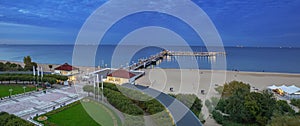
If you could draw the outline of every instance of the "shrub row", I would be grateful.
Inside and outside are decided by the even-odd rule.
[[[3,81],[9,81],[10,84],[10,81],[15,81],[17,83],[18,81],[22,81],[24,83],[25,81],[32,82],[36,80],[37,78],[30,74],[0,74],[0,82],[3,83]],[[38,81],[47,82],[48,82],[52,84],[56,83],[58,79],[59,80],[64,81],[68,80],[68,77],[59,75],[44,75],[43,79]]]
[[[123,112],[130,115],[143,115],[143,113],[142,109],[135,105],[132,100],[125,96],[121,93],[110,89],[104,89],[104,94],[106,97],[109,103],[111,104],[115,107],[122,112]]]
[[[128,114],[128,116],[133,115],[135,118],[137,114],[138,115],[148,114],[152,115],[153,121],[162,126],[166,126],[173,125],[172,123],[172,119],[168,113],[167,113],[165,108],[160,102],[145,94],[139,91],[120,86],[114,84],[108,83],[104,83],[104,94],[110,104],[112,105],[120,111],[124,113]],[[84,86],[84,91],[89,92],[93,92],[94,90],[93,86]],[[137,125],[139,124],[144,125],[143,123],[137,123],[141,121],[137,122],[133,123]]]

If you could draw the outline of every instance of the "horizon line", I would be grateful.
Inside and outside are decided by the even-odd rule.
[[[60,44],[58,43],[48,44],[50,43],[42,44],[17,44],[19,43],[11,44],[2,44],[4,43],[0,44],[0,46],[6,45],[9,46],[15,46],[13,45],[20,46],[56,46],[60,45],[65,46],[73,46],[76,44],[70,44],[64,43]],[[293,47],[291,46],[248,46],[234,45],[236,46],[232,45],[224,45],[223,47],[227,47],[244,48],[300,48],[300,46]],[[141,44],[137,45],[129,44],[124,45],[124,44],[120,46],[146,46]],[[87,46],[94,46],[98,44],[78,44],[76,45]],[[119,44],[99,44],[97,45],[110,46],[115,46]],[[162,46],[186,46],[184,45],[159,45]],[[204,45],[189,45],[195,47],[197,46],[200,47],[207,47]],[[221,47],[223,46],[209,46],[212,47]]]

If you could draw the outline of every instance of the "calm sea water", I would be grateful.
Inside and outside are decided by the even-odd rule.
[[[271,72],[298,73],[300,73],[300,48],[247,48],[225,47],[225,50],[227,54],[226,56],[209,57],[197,57],[196,59],[186,56],[179,56],[169,57],[165,59],[155,67],[166,68],[189,68],[191,62],[196,62],[199,69],[211,69],[212,64],[221,64],[224,59],[226,59],[226,67],[225,69],[230,70],[251,71],[255,71],[262,72],[260,71]],[[74,46],[70,45],[4,45],[0,45],[0,60],[21,61],[23,60],[23,57],[28,55],[32,57],[33,61],[40,63],[58,64],[62,64],[66,62],[71,64],[73,51]],[[98,49],[95,62],[96,66],[104,66],[111,67],[112,54],[114,51],[116,46],[111,46],[105,45]],[[157,53],[161,51],[161,48],[152,47],[148,47],[140,50],[132,56],[131,61],[126,61],[122,62],[122,60],[112,67],[117,67],[122,65],[131,64],[132,62],[136,62],[141,58],[146,58]],[[125,50],[133,50],[137,48],[136,46],[124,46],[123,51],[124,53],[115,55],[119,59],[127,55]],[[206,51],[205,47],[190,47],[195,51]],[[172,50],[177,51],[181,51],[185,49],[182,47],[172,46]],[[215,68],[218,69],[223,69],[225,68]],[[183,64],[185,65],[179,65],[179,63]]]

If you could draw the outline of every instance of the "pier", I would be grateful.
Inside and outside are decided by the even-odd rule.
[[[168,55],[173,56],[197,56],[206,57],[213,56],[222,55],[226,55],[226,53],[224,52],[189,52],[175,51],[170,51],[169,50]]]
[[[140,69],[142,68],[146,68],[151,65],[156,65],[156,63],[158,60],[162,60],[165,56],[194,56],[207,57],[221,55],[226,55],[226,53],[224,52],[192,52],[176,51],[172,51],[164,50],[159,53],[146,59],[141,59],[136,63],[135,63],[130,66],[128,66],[129,69],[134,70]]]
[[[159,60],[162,60],[164,56],[167,56],[168,55],[168,51],[165,50],[161,52],[156,55],[150,57],[146,59],[141,59],[137,62],[139,63],[134,63],[133,65],[129,66],[129,69],[134,70],[135,70],[143,68],[147,68],[149,66],[153,64],[157,64],[155,63]]]

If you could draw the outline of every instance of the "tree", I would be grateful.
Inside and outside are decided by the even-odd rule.
[[[280,100],[276,102],[277,106],[277,109],[280,113],[281,114],[283,115],[287,113],[292,114],[296,113],[295,112],[289,105],[287,102],[288,101],[282,100]]]
[[[225,86],[218,86],[218,87],[214,89],[220,94],[222,94],[224,87]]]
[[[245,94],[250,93],[250,85],[248,84],[244,84],[246,83],[235,81],[231,81],[233,82],[227,83],[225,84],[223,89],[222,96],[223,97],[229,97],[233,95],[235,91],[235,94],[236,92],[237,94],[236,90],[241,90],[237,93],[239,93]]]
[[[33,70],[33,66],[35,66],[36,69],[37,67],[37,63],[33,62],[32,61],[30,56],[27,56],[23,58],[24,65],[25,63],[24,69],[28,71],[32,71]]]
[[[245,104],[244,91],[242,88],[237,88],[227,100],[228,103],[227,104],[225,108],[225,113],[229,114],[231,119],[236,122],[240,123],[244,122],[248,122],[248,114],[247,110],[244,105]]]
[[[23,59],[24,64],[27,65],[31,64],[32,61],[30,56],[25,56]]]
[[[53,67],[53,65],[48,65],[48,66],[50,70],[51,71]]]
[[[291,102],[291,104],[299,108],[300,108],[300,99],[292,99]]]
[[[4,71],[5,65],[4,63],[0,62],[0,71]]]

